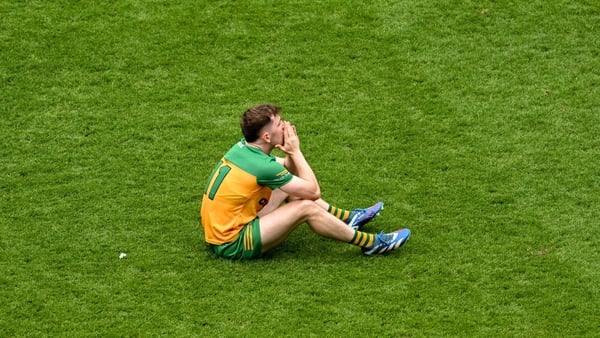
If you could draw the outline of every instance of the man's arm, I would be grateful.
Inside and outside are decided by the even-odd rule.
[[[282,165],[292,174],[297,176],[298,173],[294,163],[293,162],[288,156],[284,157],[276,157],[277,162]]]
[[[300,149],[300,144],[295,127],[286,121],[284,144],[276,147],[288,155],[284,160],[284,166],[295,176],[292,180],[279,189],[293,196],[304,199],[316,200],[321,197],[320,189],[317,178]]]

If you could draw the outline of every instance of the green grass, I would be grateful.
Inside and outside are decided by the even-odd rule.
[[[594,1],[374,1],[232,1],[121,1],[117,3],[57,1],[0,1],[0,141],[0,336],[524,336],[531,337],[597,336],[600,332],[600,208],[600,6]],[[386,257],[364,258],[357,248],[319,238],[303,226],[263,260],[241,263],[216,259],[204,246],[198,213],[203,186],[215,162],[240,136],[237,118],[250,104],[275,102],[298,127],[306,156],[321,180],[325,198],[336,205],[349,208],[369,205],[380,198],[387,203],[383,215],[366,228],[373,231],[410,227],[414,234],[404,249]]]

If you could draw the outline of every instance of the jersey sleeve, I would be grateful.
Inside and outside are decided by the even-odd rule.
[[[259,185],[267,186],[273,190],[277,189],[289,182],[293,177],[293,176],[284,166],[279,163],[273,158],[273,160],[269,161],[268,165],[263,166],[261,171],[257,174],[257,181]]]

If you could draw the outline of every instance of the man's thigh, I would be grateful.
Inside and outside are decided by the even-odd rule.
[[[305,200],[297,200],[282,205],[263,216],[259,216],[260,224],[260,229],[262,245],[262,251],[264,252],[271,249],[279,244],[288,237],[293,230],[300,224],[306,220],[306,213],[307,205],[316,202]]]

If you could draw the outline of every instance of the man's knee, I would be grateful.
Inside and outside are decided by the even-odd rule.
[[[290,203],[292,203],[296,204],[299,212],[303,215],[307,217],[309,217],[321,211],[323,211],[322,210],[315,201],[302,199],[303,200],[297,200]]]

